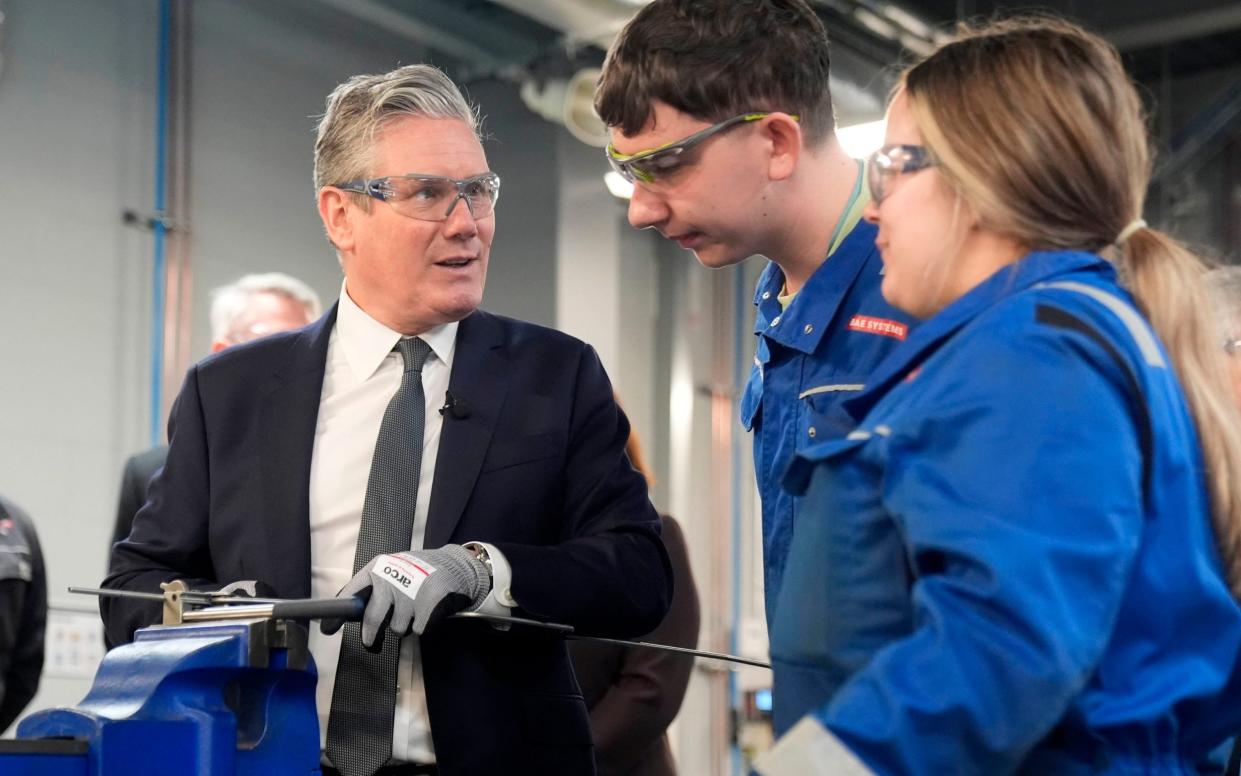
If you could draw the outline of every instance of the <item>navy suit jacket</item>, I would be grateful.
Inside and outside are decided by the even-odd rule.
[[[161,445],[133,455],[126,462],[123,472],[117,512],[112,539],[108,549],[128,536],[135,516],[146,500],[147,486],[154,474],[162,467],[167,456],[167,447]]]
[[[567,623],[584,632],[623,637],[649,632],[661,621],[670,600],[670,565],[659,538],[659,519],[647,497],[645,481],[623,454],[629,426],[614,400],[611,385],[592,347],[560,332],[478,311],[460,322],[449,391],[468,404],[468,418],[444,417],[424,544],[428,548],[472,540],[493,542],[513,566],[512,593],[521,606],[514,614]],[[170,449],[164,468],[154,479],[128,539],[115,546],[105,588],[155,592],[163,581],[179,578],[200,589],[252,578],[268,583],[280,597],[302,598],[310,595],[309,485],[311,458],[328,344],[336,307],[312,326],[223,350],[190,368],[169,422]],[[431,730],[441,774],[500,772],[516,766],[531,773],[593,773],[589,718],[563,642],[535,629],[500,631],[478,622],[446,620],[420,640]],[[100,598],[109,641],[128,642],[135,629],[159,621],[158,604],[121,598]]]

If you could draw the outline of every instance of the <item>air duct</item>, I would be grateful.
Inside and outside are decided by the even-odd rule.
[[[551,78],[540,82],[531,78],[522,84],[520,92],[524,104],[532,111],[545,119],[563,125],[577,140],[592,146],[602,148],[610,141],[607,128],[599,118],[593,107],[593,100],[596,83],[602,72],[597,68],[582,68],[568,78]]]

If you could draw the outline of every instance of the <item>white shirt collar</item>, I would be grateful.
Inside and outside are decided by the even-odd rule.
[[[361,382],[372,376],[403,335],[377,321],[355,303],[347,293],[346,282],[342,281],[336,323],[338,342],[354,376]],[[429,345],[436,358],[446,365],[451,365],[455,346],[458,323],[454,321],[436,326],[418,335]]]

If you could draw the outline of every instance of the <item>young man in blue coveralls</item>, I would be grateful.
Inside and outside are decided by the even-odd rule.
[[[847,433],[854,424],[839,405],[862,389],[878,363],[905,338],[914,319],[887,305],[880,293],[882,264],[874,243],[876,228],[860,218],[869,199],[862,163],[849,157],[837,141],[829,85],[828,39],[820,18],[801,0],[654,0],[629,22],[608,53],[595,104],[613,135],[606,154],[616,170],[636,184],[627,215],[634,228],[652,228],[694,253],[702,264],[715,269],[736,264],[757,253],[769,259],[755,293],[757,346],[752,370],[741,404],[741,422],[753,432],[754,458],[762,504],[766,610],[770,625],[798,514],[799,500],[780,487],[793,452],[800,445]]]

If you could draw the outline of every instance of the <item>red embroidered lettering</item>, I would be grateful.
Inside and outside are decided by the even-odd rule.
[[[906,338],[908,328],[906,324],[893,320],[861,315],[854,315],[847,326],[850,330],[887,336],[902,340]]]

